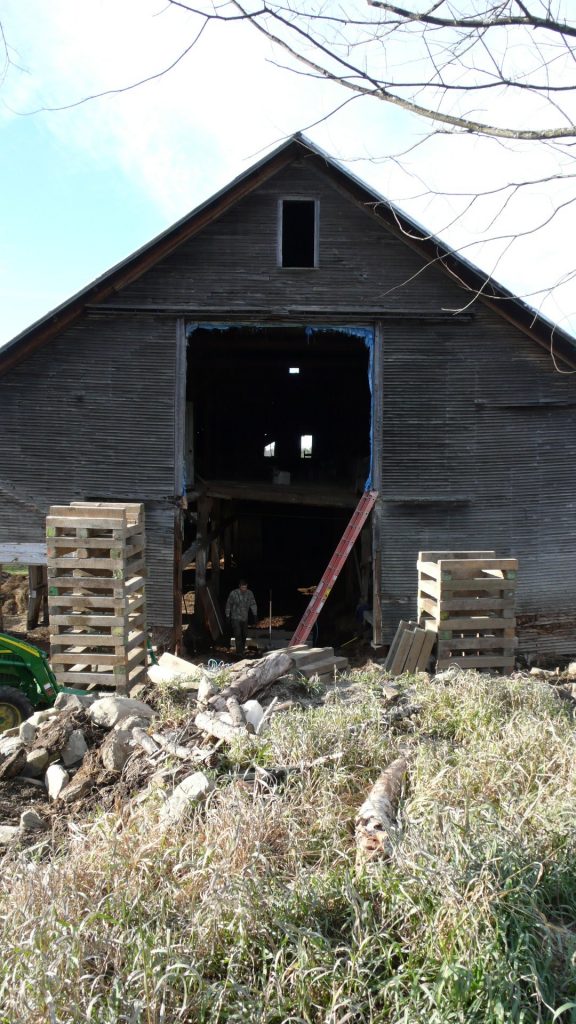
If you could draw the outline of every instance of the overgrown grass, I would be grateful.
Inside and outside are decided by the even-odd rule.
[[[357,702],[276,716],[260,762],[296,766],[328,753],[342,755],[327,764],[289,774],[284,787],[270,793],[253,791],[223,775],[207,805],[167,832],[158,828],[155,805],[137,809],[129,820],[106,814],[83,826],[51,863],[31,853],[5,860],[0,884],[2,949],[1,1024],[119,1022],[213,1024],[495,1024],[576,1021],[576,850],[576,750],[571,705],[539,681],[494,679],[470,674],[441,682],[410,681],[422,710],[413,729],[391,731],[372,675]],[[356,876],[352,818],[375,776],[401,751],[409,758],[410,778],[401,814],[401,829],[391,862]],[[230,754],[233,766],[246,763],[250,748],[239,746]]]

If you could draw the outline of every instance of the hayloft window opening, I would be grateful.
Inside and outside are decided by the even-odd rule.
[[[299,367],[290,367],[289,370],[289,374],[292,375],[297,375],[301,372]]]
[[[304,269],[318,266],[318,204],[317,200],[291,199],[282,199],[280,203],[280,218],[279,261],[281,267],[286,268]]]
[[[276,441],[268,442],[264,447],[264,457],[269,458],[273,458],[275,454]]]

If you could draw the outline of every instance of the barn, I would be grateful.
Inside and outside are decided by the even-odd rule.
[[[366,485],[378,491],[377,503],[333,598],[351,616],[364,609],[375,646],[388,642],[399,619],[415,613],[417,550],[487,548],[519,559],[518,604],[521,649],[528,653],[573,653],[576,553],[571,534],[574,514],[576,341],[425,232],[302,136],[295,136],[157,238],[0,349],[0,563],[16,558],[31,566],[45,560],[44,519],[49,505],[92,500],[143,501],[146,509],[149,620],[176,643],[182,632],[182,590],[194,565],[196,594],[209,591],[216,606],[238,574],[247,575],[265,611],[272,593],[275,607],[295,609],[319,577]]]

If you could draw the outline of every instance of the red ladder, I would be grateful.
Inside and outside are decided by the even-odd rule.
[[[338,577],[358,536],[374,505],[378,495],[378,491],[366,491],[362,496],[322,577],[302,617],[290,642],[289,646],[293,646],[306,641],[318,616]]]

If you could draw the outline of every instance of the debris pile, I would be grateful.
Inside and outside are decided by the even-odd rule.
[[[68,815],[98,804],[105,807],[116,806],[157,788],[167,798],[161,818],[173,822],[190,803],[207,795],[213,785],[201,769],[214,768],[225,753],[221,748],[243,733],[257,743],[271,715],[292,706],[295,702],[280,702],[276,695],[265,708],[255,697],[266,695],[272,686],[295,667],[291,656],[279,651],[257,661],[241,661],[226,672],[225,687],[218,689],[207,671],[170,655],[163,655],[159,665],[151,667],[150,676],[158,684],[172,684],[190,700],[190,715],[183,725],[160,724],[153,689],[148,701],[116,695],[60,693],[52,709],[40,711],[0,737],[0,846],[26,834],[57,828]]]

